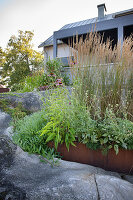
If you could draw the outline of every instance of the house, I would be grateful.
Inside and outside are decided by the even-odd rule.
[[[64,65],[68,65],[68,57],[70,56],[69,43],[70,40],[73,40],[74,36],[78,35],[79,39],[82,35],[84,39],[88,33],[96,27],[96,31],[103,35],[104,35],[104,40],[105,42],[108,37],[112,42],[113,40],[113,45],[117,44],[118,41],[121,41],[122,44],[124,38],[130,36],[133,32],[133,8],[131,9],[115,13],[106,15],[105,12],[107,11],[106,8],[105,4],[101,4],[97,6],[98,10],[98,17],[77,22],[65,25],[60,29],[59,30],[54,32],[52,36],[50,37],[45,41],[38,46],[40,47],[38,48],[43,47],[44,51],[44,55],[45,61],[50,57],[50,59],[56,58],[61,58],[61,59],[64,64]]]
[[[66,59],[70,56],[69,47],[69,46],[62,41],[60,40],[57,41],[58,48],[57,57],[60,58],[61,58],[61,59],[64,64],[65,66],[65,64],[68,65],[68,60]],[[41,44],[40,43],[39,48],[42,47],[43,47],[44,53],[44,61],[46,62],[49,58],[52,59],[53,59],[53,35],[50,37],[45,41]]]

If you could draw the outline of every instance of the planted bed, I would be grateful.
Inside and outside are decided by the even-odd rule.
[[[118,172],[120,173],[133,174],[133,150],[131,150],[119,149],[119,152],[116,156],[116,151],[115,153],[114,149],[110,149],[107,154],[103,154],[102,150],[93,150],[86,147],[86,145],[81,143],[75,142],[75,146],[70,145],[69,150],[67,149],[65,143],[61,144],[59,144],[57,150],[62,158],[64,160],[81,163],[91,165],[93,166],[102,168],[106,170]],[[47,146],[52,147],[54,146],[52,142]]]
[[[44,107],[40,113],[34,113],[34,115],[26,117],[15,124],[13,131],[17,133],[14,137],[14,141],[26,151],[40,154],[45,157],[51,155],[57,155],[56,152],[60,152],[63,159],[92,165],[103,168],[107,170],[115,171],[129,174],[133,174],[133,80],[132,38],[127,38],[123,43],[122,52],[120,47],[121,43],[114,47],[113,48],[110,40],[103,42],[102,38],[96,33],[90,33],[83,43],[82,39],[73,44],[73,48],[78,50],[73,52],[74,62],[72,62],[71,71],[74,79],[70,93],[64,86],[58,87],[53,90],[46,91],[46,97],[44,101],[42,99]],[[53,63],[50,62],[49,69],[54,70]],[[56,147],[49,149],[48,146],[49,142],[52,142],[52,146]],[[114,65],[109,65],[112,61]]]

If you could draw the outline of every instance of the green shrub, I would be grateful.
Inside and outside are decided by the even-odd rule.
[[[63,76],[62,74],[63,83],[67,86],[68,86],[73,84],[69,82],[71,82],[69,77],[65,74]]]
[[[56,76],[50,76],[46,74],[45,74],[42,72],[38,73],[40,72],[37,72],[31,75],[26,77],[23,83],[21,83],[21,87],[17,87],[21,89],[17,92],[23,92],[21,93],[27,92],[31,92],[35,89],[38,90],[41,86],[50,85],[48,86],[53,87],[55,83],[56,79]]]
[[[71,125],[71,124],[68,117],[70,109],[69,106],[68,92],[66,90],[62,89],[56,89],[55,92],[52,92],[48,99],[48,104],[46,110],[47,115],[48,119],[48,123],[44,126],[40,132],[41,136],[45,136],[47,138],[46,142],[53,141],[54,141],[55,147],[57,149],[59,143],[61,143],[65,142],[67,148],[69,149],[69,145],[71,144],[74,145],[75,137],[75,132]]]
[[[21,83],[15,83],[10,87],[12,88],[10,88],[12,92],[19,91],[23,90],[24,86],[24,82],[19,82]],[[24,81],[24,80],[23,79],[23,81]]]
[[[63,78],[63,82],[65,85],[69,85],[69,78],[66,76],[61,77],[60,68],[61,70],[61,64],[59,60],[60,59],[55,59],[51,60],[49,59],[46,64],[47,73],[44,73],[44,71],[40,71],[32,72],[32,74],[26,76],[21,82],[17,84],[13,84],[11,88],[12,93],[13,92],[15,91],[23,93],[26,92],[32,92],[34,89],[39,90],[48,89],[52,88],[57,87],[59,78],[60,78],[61,81]],[[46,87],[47,86],[49,87]]]
[[[45,116],[44,111],[38,111],[40,112],[36,112],[31,115],[27,116],[24,117],[26,118],[19,120],[18,121],[16,124],[15,129],[14,131],[18,133],[16,134],[36,134],[46,123],[47,122],[44,116]]]
[[[96,120],[95,126],[92,127],[93,130],[86,139],[87,140],[83,140],[83,143],[86,143],[88,147],[89,147],[93,148],[93,144],[94,144],[94,149],[96,148],[100,148],[105,152],[112,148],[115,150],[116,154],[118,154],[119,148],[129,149],[133,148],[133,139],[131,142],[131,138],[133,138],[133,123],[130,121],[126,119],[117,118],[113,112],[111,111],[113,110],[106,110],[105,117],[105,119],[103,120]]]
[[[58,78],[59,77],[61,76],[60,72],[61,66],[61,61],[60,63],[59,59],[55,59],[51,60],[49,59],[46,63],[46,67],[47,73],[51,74],[55,74]]]
[[[54,93],[53,92],[49,94],[49,97],[47,101],[47,106],[46,111],[48,119],[48,122],[46,126],[41,129],[40,133],[43,137],[44,134],[47,138],[46,142],[53,141],[54,141],[55,147],[56,148],[57,148],[59,143],[61,143],[65,142],[66,146],[69,151],[69,149],[70,144],[74,146],[74,141],[78,141],[81,142],[91,134],[91,131],[93,131],[95,127],[95,121],[90,118],[90,116],[89,111],[87,111],[85,106],[79,103],[79,102],[73,95],[72,93],[70,97],[69,94],[67,90],[63,89],[59,88],[61,89],[56,89]]]
[[[24,81],[22,85],[23,86],[19,92],[29,92],[33,91],[36,87],[36,89],[40,86],[44,85],[46,80],[45,81],[45,77],[43,73],[34,73],[34,74],[27,76]]]
[[[27,116],[20,120],[18,120],[14,128],[14,130],[13,141],[18,145],[25,151],[29,152],[30,153],[35,153],[47,158],[48,159],[53,159],[54,155],[55,157],[56,155],[53,149],[50,149],[46,144],[46,139],[48,139],[44,136],[45,137],[40,137],[39,130],[46,125],[47,121],[47,120],[45,117],[44,111],[40,111],[28,116]]]
[[[105,116],[103,120],[100,116],[98,119],[92,119],[90,113],[83,104],[76,99],[73,93],[70,98],[68,94],[64,89],[60,89],[53,93],[48,100],[49,104],[46,111],[48,118],[48,122],[46,126],[42,128],[40,132],[41,136],[45,135],[47,139],[45,142],[54,141],[56,149],[58,144],[65,142],[68,149],[70,144],[74,145],[73,141],[77,141],[86,144],[89,148],[96,149],[102,149],[103,152],[106,152],[113,147],[117,155],[119,148],[126,148],[124,149],[132,148],[133,143],[131,143],[129,138],[133,137],[133,123],[125,118],[122,119],[117,117],[114,113],[112,109],[106,109]]]

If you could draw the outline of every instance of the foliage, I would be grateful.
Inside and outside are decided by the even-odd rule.
[[[89,131],[89,134],[91,134],[91,130],[92,132],[95,126],[95,121],[91,119],[89,111],[87,111],[85,106],[83,105],[85,104],[81,104],[77,98],[76,100],[74,93],[72,92],[69,104],[69,108],[67,114],[67,116],[70,122],[71,126],[75,131],[75,136],[78,141],[82,142],[83,138],[85,138]]]
[[[35,89],[36,90],[42,90],[54,88],[58,86],[60,86],[64,84],[67,85],[69,85],[69,81],[68,77],[65,76],[61,77],[60,72],[60,64],[58,60],[50,60],[47,62],[47,66],[54,66],[54,71],[48,70],[45,74],[43,70],[33,72],[28,75],[19,83],[14,84],[12,87],[12,92],[16,91],[19,92],[31,92]],[[49,73],[51,74],[48,74]]]
[[[62,74],[63,83],[67,86],[71,85],[70,80],[70,79],[65,73],[63,76]]]
[[[41,71],[39,72],[32,73],[32,74],[27,76],[21,84],[21,86],[19,92],[31,92],[35,89],[39,89],[37,88],[46,84],[48,84],[49,79],[48,79],[47,75],[43,75],[45,74]]]
[[[55,147],[57,149],[59,143],[61,143],[65,142],[67,148],[69,151],[69,144],[74,145],[75,137],[75,131],[72,127],[70,122],[68,118],[69,110],[70,110],[69,105],[69,101],[67,95],[67,91],[59,89],[58,89],[50,95],[48,100],[48,104],[46,108],[46,111],[48,119],[48,123],[44,126],[40,132],[41,136],[45,136],[47,138],[45,142],[54,141]]]
[[[0,99],[0,109],[3,109],[1,110],[6,111],[7,107],[8,109],[9,101],[6,99]]]
[[[1,74],[2,78],[5,78],[5,82],[2,83],[8,83],[8,85],[9,87],[14,86],[13,85],[21,82],[31,71],[35,71],[42,66],[43,61],[43,57],[42,54],[34,50],[33,51],[33,46],[31,43],[34,34],[33,33],[33,32],[28,31],[22,32],[24,31],[18,31],[18,36],[11,36],[11,38],[9,40],[7,47],[3,53],[1,49],[0,52],[0,60],[2,64],[1,66],[2,68]]]
[[[27,92],[31,92],[35,90],[33,89],[40,90],[41,90],[41,88],[45,87],[45,89],[49,89],[55,87],[56,85],[56,80],[58,80],[55,74],[54,76],[52,75],[43,74],[45,73],[42,71],[37,71],[39,72],[35,72],[30,75],[27,76],[22,83],[18,84],[14,87],[13,86],[12,90],[16,91],[16,89],[18,89],[17,92],[21,92],[22,93]]]
[[[50,149],[46,144],[46,138],[44,137],[40,137],[39,133],[38,132],[42,127],[46,125],[47,121],[44,116],[46,116],[45,115],[44,111],[41,111],[37,112],[20,120],[18,120],[16,124],[15,123],[13,141],[20,146],[23,150],[28,152],[31,153],[35,153],[41,155],[46,158],[49,159],[53,159],[55,156],[56,158],[56,152],[55,154],[54,149]]]
[[[19,82],[21,83],[14,83],[11,88],[11,92],[19,92],[20,91],[21,92],[23,90],[24,86],[24,82]],[[26,92],[26,91],[25,90],[25,92]]]
[[[36,89],[40,86],[44,85],[46,80],[46,78],[43,73],[44,72],[37,72],[35,73],[34,73],[26,77],[23,83],[23,90],[22,88],[21,92],[30,92],[34,90],[36,87]]]
[[[94,148],[100,148],[105,152],[112,148],[115,150],[116,154],[118,154],[119,148],[123,148],[128,149],[126,148],[131,148],[131,145],[128,144],[129,138],[132,137],[133,137],[133,123],[130,121],[126,119],[117,118],[113,112],[111,111],[113,110],[106,110],[105,117],[105,119],[103,120],[97,120],[95,124],[95,127],[93,127],[93,130],[89,136],[84,139],[83,138],[83,143],[86,143],[89,148],[91,144],[93,149],[93,145],[94,143]]]
[[[47,121],[44,116],[44,111],[39,111],[32,114],[33,115],[25,116],[25,118],[18,120],[14,129],[15,132],[17,132],[17,134],[33,134],[33,135],[37,133],[47,122]]]
[[[97,33],[91,34],[84,42],[82,39],[74,44],[74,66],[72,73],[75,78],[72,91],[70,93],[64,88],[59,88],[52,90],[46,91],[47,98],[45,98],[44,106],[45,110],[30,116],[18,121],[15,127],[16,135],[16,142],[23,147],[26,151],[39,153],[44,155],[43,151],[47,150],[47,144],[49,141],[53,141],[56,149],[60,143],[65,143],[68,150],[70,145],[74,145],[75,141],[86,144],[87,147],[94,149],[101,149],[105,154],[110,149],[114,149],[117,155],[120,148],[129,149],[133,149],[133,138],[132,105],[132,97],[133,93],[132,88],[132,76],[133,78],[132,69],[132,42],[131,38],[127,38],[124,42],[122,52],[121,47],[119,42],[114,48],[109,40],[102,44],[102,38]],[[47,71],[52,79],[55,74],[56,78],[60,77],[59,71],[61,70],[57,60],[49,60],[46,66],[47,67]],[[32,79],[27,78],[28,84],[37,87],[38,81],[40,85],[45,80],[41,77]],[[114,62],[114,64],[109,64],[109,62]]]
[[[34,149],[39,148],[45,148],[45,147],[49,141],[53,141],[56,149],[60,143],[65,143],[68,150],[70,145],[75,145],[74,142],[75,141],[86,144],[86,146],[92,149],[101,149],[105,154],[109,149],[114,148],[117,155],[119,148],[133,149],[133,123],[125,118],[121,119],[116,116],[111,108],[106,110],[104,120],[100,117],[97,119],[92,119],[91,116],[90,111],[86,109],[86,105],[81,104],[79,100],[75,98],[75,94],[73,91],[70,97],[68,91],[63,88],[59,88],[55,90],[47,91],[44,105],[45,107],[45,113],[44,111],[28,116],[23,119],[18,121],[15,126],[15,132],[18,133],[17,140],[20,139],[21,145],[24,149],[29,151],[27,148],[31,149],[33,142],[35,146]],[[27,147],[27,143],[28,143],[30,147]],[[38,144],[42,146],[44,147],[39,147]],[[26,139],[26,144],[24,143]]]
[[[2,66],[5,62],[5,53],[1,47],[0,48],[0,66]]]
[[[14,92],[23,92],[21,93],[27,92],[31,92],[35,89],[36,90],[43,90],[53,88],[59,85],[63,85],[63,82],[65,85],[69,85],[69,81],[68,77],[64,76],[61,78],[60,70],[61,62],[60,64],[59,60],[56,59],[54,60],[49,60],[46,65],[47,67],[47,73],[44,73],[43,68],[41,71],[38,66],[38,69],[32,66],[32,71],[29,67],[29,69],[28,73],[24,71],[23,70],[23,69],[19,67],[19,70],[18,68],[18,67],[12,72],[10,73],[14,73],[10,76],[10,81],[12,77],[14,82],[11,83],[11,91]],[[14,76],[17,76],[17,72],[18,74],[18,81],[17,79],[15,80]],[[2,68],[3,74],[3,78],[4,76],[4,72]],[[58,83],[59,81],[57,80],[60,80],[60,84]],[[24,73],[23,76],[21,73]],[[32,60],[28,61],[31,62],[31,61]],[[21,70],[21,71],[22,72],[18,71]],[[7,80],[6,80],[4,81],[9,81]],[[4,66],[7,64],[3,65]],[[0,51],[2,52],[2,50]],[[2,53],[0,54],[2,55]],[[13,70],[12,68],[11,70]],[[23,77],[22,79],[22,75]],[[33,65],[33,62],[32,63]],[[39,66],[39,63],[38,64]],[[30,64],[29,65],[30,67]],[[22,65],[21,66],[22,68]]]
[[[61,73],[60,75],[61,63],[59,60],[60,59],[55,59],[51,60],[49,59],[46,63],[46,67],[47,73],[52,74],[54,74],[58,77],[60,77]]]
[[[66,132],[74,137],[72,142],[76,140],[87,145],[88,146],[93,149],[100,148],[105,152],[112,148],[118,153],[119,148],[132,148],[133,143],[129,145],[129,138],[133,137],[133,123],[125,118],[122,119],[117,117],[114,113],[113,109],[106,109],[105,114],[103,120],[99,115],[99,119],[92,119],[89,110],[75,98],[74,93],[71,94],[71,97],[68,98],[68,93],[60,90],[59,93],[53,94],[49,100],[50,104],[47,111],[46,111],[50,119],[47,125],[42,129],[41,134],[47,135],[47,141],[51,140],[55,142],[55,147],[57,147],[59,143],[65,142],[69,149],[71,142],[71,138],[68,138],[70,143],[69,146],[67,143],[63,135],[67,133]]]

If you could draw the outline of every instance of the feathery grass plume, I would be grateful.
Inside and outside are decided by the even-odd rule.
[[[76,78],[75,93],[76,97],[82,102],[86,104],[87,109],[89,109],[93,118],[97,118],[99,114],[103,119],[107,108],[111,107],[117,116],[123,118],[126,114],[129,119],[133,121],[133,59],[133,35],[125,39],[122,45],[121,41],[118,41],[117,45],[113,46],[109,38],[104,43],[103,38],[99,33],[91,31],[85,38],[76,36],[77,38],[73,37],[73,41],[70,46],[71,52],[70,60],[73,78]],[[71,59],[73,55],[73,60]]]

